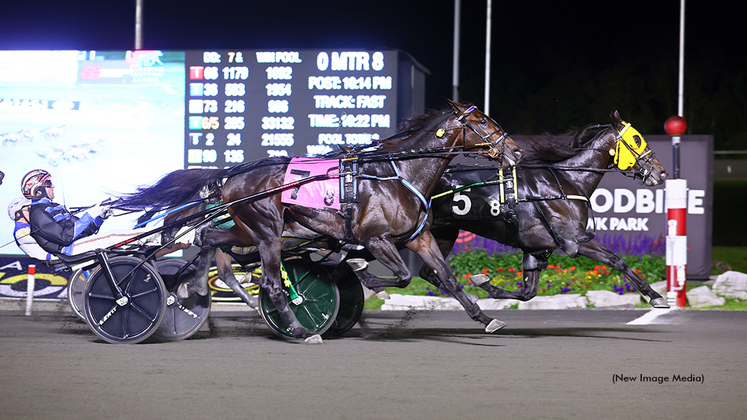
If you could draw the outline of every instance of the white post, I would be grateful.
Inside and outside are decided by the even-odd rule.
[[[678,116],[684,117],[684,66],[685,20],[685,0],[681,0],[680,26],[679,49],[679,66],[678,89]],[[674,179],[680,179],[680,136],[672,136],[673,160],[672,174]]]
[[[680,29],[679,59],[679,73],[678,96],[678,115],[684,118],[684,59],[685,37],[685,0],[681,0]]]
[[[35,288],[35,265],[34,264],[28,266],[27,292],[26,308],[25,315],[30,317],[32,310],[33,296]]]
[[[452,100],[459,102],[459,94],[458,90],[459,84],[459,69],[460,47],[460,20],[461,0],[454,0],[454,22],[453,55],[453,77],[452,86],[453,84]]]
[[[143,0],[136,0],[136,5],[135,28],[135,45],[134,50],[142,50],[142,18]]]
[[[485,70],[485,96],[484,113],[489,116],[490,100],[490,72],[491,52],[491,48],[492,4],[492,0],[487,0],[486,36],[486,47]]]

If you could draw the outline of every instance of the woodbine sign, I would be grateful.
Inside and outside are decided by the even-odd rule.
[[[641,185],[631,179],[612,173],[605,176],[591,198],[592,208],[588,230],[595,232],[598,239],[606,245],[611,241],[625,241],[627,246],[636,246],[635,242],[652,241],[663,250],[666,240],[667,212],[665,204],[665,190],[664,185],[651,188]],[[711,265],[713,198],[713,135],[691,135],[681,137],[680,157],[681,161],[680,177],[687,180],[688,191],[687,216],[687,235],[688,239],[687,272],[688,279],[706,279],[710,276]],[[671,137],[666,135],[644,135],[654,153],[671,175],[672,161]]]

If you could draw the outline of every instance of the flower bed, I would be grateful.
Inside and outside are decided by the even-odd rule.
[[[581,256],[574,259],[562,254],[552,254],[549,259],[549,265],[542,273],[538,289],[538,295],[550,295],[572,293],[584,294],[589,290],[607,290],[622,294],[635,291],[634,286],[620,273],[596,261]],[[485,249],[477,249],[450,256],[450,265],[456,277],[467,291],[480,297],[487,297],[486,292],[474,285],[469,278],[475,274],[484,274],[488,276],[492,285],[509,290],[519,290],[524,287],[521,266],[522,254],[518,252],[495,253],[489,256]],[[652,283],[665,279],[665,261],[663,257],[653,257],[649,255],[637,256],[621,256],[643,280]],[[445,294],[430,286],[426,292],[431,295]]]

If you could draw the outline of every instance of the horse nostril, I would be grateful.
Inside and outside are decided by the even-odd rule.
[[[661,179],[663,179],[667,178],[668,174],[667,171],[661,171],[660,176]]]

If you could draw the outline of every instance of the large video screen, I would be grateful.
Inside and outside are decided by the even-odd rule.
[[[0,190],[0,202],[5,210],[12,199],[21,196],[20,185],[22,177],[30,170],[40,168],[48,170],[54,177],[56,201],[71,207],[89,206],[107,198],[110,193],[130,192],[138,185],[151,183],[167,172],[183,167],[184,71],[184,52],[20,51],[0,51],[0,169],[6,175]],[[0,225],[0,254],[22,254],[13,241],[13,223],[8,216],[2,216]],[[127,218],[113,218],[104,225],[107,230],[132,227],[132,220]]]
[[[395,134],[398,121],[398,51],[270,50],[215,50],[207,51],[0,51],[0,169],[6,176],[0,188],[0,204],[5,209],[14,198],[21,196],[20,183],[24,174],[39,167],[52,172],[57,201],[70,208],[90,206],[113,195],[134,191],[137,186],[152,183],[170,171],[183,168],[223,167],[269,156],[306,156],[322,154],[344,146],[363,144]],[[12,238],[13,223],[8,216],[0,218],[0,254],[22,255]],[[137,215],[109,219],[101,230],[131,228]]]

